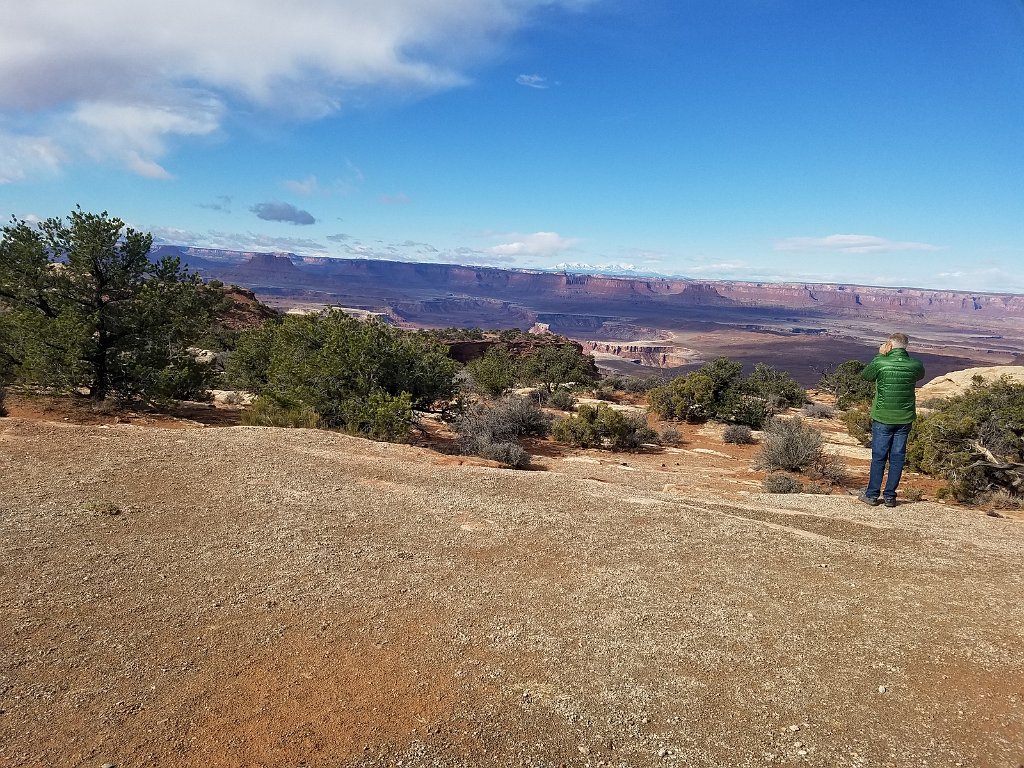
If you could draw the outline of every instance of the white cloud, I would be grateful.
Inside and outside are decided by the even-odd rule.
[[[554,232],[538,232],[528,235],[507,235],[515,240],[484,249],[486,253],[498,256],[525,256],[548,257],[568,251],[574,250],[579,244],[581,240],[574,238],[566,238]]]
[[[170,137],[207,135],[217,130],[224,106],[208,95],[192,92],[178,94],[173,101],[128,103],[111,101],[89,101],[78,104],[67,118],[63,143],[68,149],[90,157],[99,162],[112,161],[144,177],[162,179],[171,178],[171,174],[156,161],[165,154]]]
[[[846,253],[881,253],[901,251],[940,251],[940,246],[924,243],[895,241],[871,235],[845,234],[836,234],[823,237],[792,237],[777,241],[774,245],[774,250],[790,252],[815,251],[828,251]]]
[[[20,3],[17,12],[6,14],[0,29],[0,114],[23,117],[22,133],[5,141],[0,181],[17,181],[81,156],[116,161],[144,176],[168,176],[159,161],[168,150],[168,139],[208,134],[220,126],[225,112],[236,104],[293,119],[314,119],[336,112],[357,93],[427,93],[464,84],[471,65],[492,55],[505,37],[528,23],[533,13],[555,6],[577,11],[595,0],[293,0],[289,4],[274,0],[178,0],[174,3],[148,3],[135,0],[53,0]]]
[[[56,172],[64,161],[64,152],[52,139],[42,136],[21,136],[8,134],[0,131],[0,184],[6,184],[15,182],[42,174],[50,174]]]
[[[282,184],[288,190],[300,195],[309,196],[316,194],[321,191],[321,187],[317,180],[316,176],[311,175],[302,180],[287,180]]]
[[[389,205],[403,205],[411,203],[411,199],[404,192],[399,192],[399,193],[392,195],[385,194],[380,196],[379,200],[382,204]]]
[[[225,232],[212,230],[205,232],[196,232],[177,228],[157,227],[144,230],[153,235],[155,243],[214,249],[248,251],[285,251],[317,255],[327,255],[328,249],[322,244],[312,239],[265,235],[250,232],[246,233]]]
[[[525,86],[537,89],[547,89],[549,86],[545,77],[534,74],[520,74],[516,79],[516,83]]]

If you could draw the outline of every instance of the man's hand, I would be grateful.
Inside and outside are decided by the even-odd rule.
[[[879,348],[879,354],[886,355],[893,350],[892,344],[889,340],[881,344]]]

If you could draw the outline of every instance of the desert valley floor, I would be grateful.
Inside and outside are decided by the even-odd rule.
[[[1024,573],[1024,522],[931,501],[868,509],[849,495],[762,495],[747,446],[725,446],[711,434],[688,431],[682,447],[628,457],[584,450],[537,457],[541,471],[511,471],[417,447],[380,444],[328,432],[241,427],[162,429],[126,424],[78,424],[17,417],[0,420],[0,623],[0,766],[726,766],[1018,766],[1024,763]],[[840,445],[863,479],[863,449]]]

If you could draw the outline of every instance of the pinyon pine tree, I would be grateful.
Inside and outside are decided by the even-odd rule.
[[[64,220],[52,217],[34,227],[15,219],[0,231],[0,359],[18,380],[66,391],[86,389],[93,399],[142,397],[153,399],[194,396],[205,390],[209,371],[188,353],[188,345],[210,327],[213,295],[197,276],[182,269],[178,258],[166,257],[153,264],[148,257],[153,237],[128,227],[118,218],[75,210]]]

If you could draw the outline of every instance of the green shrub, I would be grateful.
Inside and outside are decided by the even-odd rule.
[[[663,418],[698,423],[703,422],[718,416],[729,395],[737,390],[741,378],[742,364],[722,357],[690,373],[677,377],[664,385],[654,388],[647,394],[650,407]]]
[[[780,472],[773,472],[765,477],[762,483],[762,487],[765,492],[776,494],[783,494],[800,493],[803,489],[801,482],[787,474]]]
[[[754,441],[751,428],[745,425],[734,424],[726,427],[723,432],[723,442],[733,444],[752,444]]]
[[[361,434],[377,440],[392,442],[405,442],[408,438],[414,418],[410,394],[404,392],[396,397],[380,391],[372,392],[366,401],[351,399],[345,402],[340,411],[341,421],[346,431],[353,434]]]
[[[317,314],[285,317],[242,334],[228,364],[228,376],[237,388],[246,389],[281,404],[318,414],[322,426],[357,432],[381,439],[404,438],[412,419],[413,409],[426,410],[436,402],[449,400],[455,394],[455,362],[447,357],[445,348],[423,336],[388,326],[377,321],[361,322],[335,310]]]
[[[820,430],[804,423],[800,417],[784,418],[776,417],[767,424],[761,440],[761,447],[754,464],[755,469],[797,471],[814,463],[820,456],[823,444],[823,438]]]
[[[250,407],[242,412],[240,418],[242,425],[253,426],[306,428],[317,428],[321,425],[319,415],[310,408],[303,406],[290,406],[281,404],[268,397],[258,397]]]
[[[824,374],[818,384],[818,389],[831,394],[836,397],[836,407],[843,410],[871,402],[874,396],[875,388],[874,382],[864,380],[860,375],[866,366],[863,362],[856,360],[851,360],[843,363],[830,372]]]
[[[550,393],[562,385],[571,384],[590,384],[597,380],[597,369],[592,357],[583,353],[580,345],[566,341],[558,344],[546,344],[521,359],[520,375],[523,382],[540,385]]]
[[[908,464],[912,468],[944,479],[952,496],[960,502],[977,502],[986,495],[1001,490],[1012,496],[1024,496],[1024,385],[1004,379],[987,383],[977,377],[971,388],[942,402],[933,412],[918,418],[911,432],[908,450]]]
[[[548,404],[552,407],[564,411],[570,411],[576,406],[576,399],[568,390],[559,388],[548,399]]]
[[[518,362],[511,354],[506,346],[502,344],[498,344],[489,348],[482,357],[469,361],[464,369],[471,378],[473,391],[492,397],[499,397],[514,387],[518,379]]]
[[[742,364],[723,357],[702,366],[695,371],[676,378],[664,385],[652,388],[648,394],[648,401],[652,409],[664,418],[698,423],[713,419],[742,424],[758,429],[773,415],[781,409],[803,404],[806,400],[806,391],[788,374],[758,362],[749,378],[742,377]]]
[[[790,407],[803,406],[807,401],[807,395],[805,389],[793,379],[790,374],[763,363],[756,363],[752,372],[744,382],[744,389],[751,395],[763,398],[768,401],[774,412]]]
[[[4,417],[8,415],[8,412],[5,404],[6,402],[6,389],[0,385],[0,417]]]
[[[868,411],[866,407],[858,407],[846,411],[841,415],[841,420],[847,428],[848,434],[864,447],[870,447],[872,442],[871,437],[871,419]]]
[[[900,491],[900,495],[903,500],[910,502],[919,502],[924,498],[924,494],[922,490],[917,488],[907,488],[907,489]]]
[[[580,448],[590,448],[601,447],[602,439],[595,422],[585,417],[593,410],[591,406],[583,405],[579,409],[582,413],[575,416],[569,416],[554,422],[552,429],[552,436],[558,442]]]
[[[642,394],[647,392],[662,382],[655,377],[628,376],[620,375],[611,375],[602,380],[614,389],[632,394]]]
[[[567,417],[556,422],[551,433],[557,441],[581,448],[604,447],[614,451],[636,451],[645,443],[652,442],[657,439],[657,433],[648,426],[645,416],[641,414],[625,414],[601,403],[596,407],[580,405],[576,416]]]

